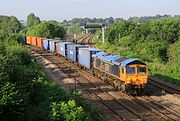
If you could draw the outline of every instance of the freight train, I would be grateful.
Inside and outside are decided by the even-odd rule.
[[[32,36],[25,36],[24,39],[24,43],[34,46],[36,46],[49,51],[53,53],[55,53],[80,66],[81,67],[85,68],[95,76],[96,76],[106,82],[111,84],[117,89],[119,89],[126,93],[139,95],[145,92],[145,86],[147,85],[148,75],[148,69],[147,65],[143,62],[135,59],[127,58],[126,58],[122,56],[109,54],[106,52],[102,50],[95,48],[90,48],[86,46],[69,42],[65,42],[58,40],[49,39]]]

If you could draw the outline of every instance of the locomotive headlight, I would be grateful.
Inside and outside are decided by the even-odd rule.
[[[132,80],[127,80],[127,84],[130,84]]]
[[[127,84],[130,84],[130,81],[127,81]]]

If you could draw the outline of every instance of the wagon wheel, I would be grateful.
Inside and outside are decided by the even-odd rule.
[[[94,69],[94,76],[96,76],[97,78],[98,73],[96,69]]]
[[[104,82],[108,82],[105,80],[107,80],[105,72],[104,74],[103,72],[102,79]]]
[[[141,87],[140,91],[140,95],[145,95],[145,89]]]
[[[92,75],[95,76],[95,70],[93,68],[92,73]]]
[[[118,80],[115,80],[113,81],[115,89],[118,90],[119,88]]]
[[[137,89],[136,90],[137,95],[144,95],[145,93],[145,89],[141,87]]]
[[[121,89],[122,82],[119,80],[117,80],[118,87],[117,85],[118,90],[122,90]]]

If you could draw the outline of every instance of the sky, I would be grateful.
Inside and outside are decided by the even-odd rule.
[[[87,17],[92,18],[96,17],[97,18],[108,18],[106,17],[122,18],[126,19],[133,16],[153,16],[158,14],[162,15],[166,14],[171,15],[180,15],[180,0],[0,0],[0,15],[15,16],[19,19],[22,20],[26,20],[28,14],[32,13],[32,12],[41,19],[44,20],[55,20],[60,21],[65,20],[63,19],[69,20],[73,18],[83,18]]]

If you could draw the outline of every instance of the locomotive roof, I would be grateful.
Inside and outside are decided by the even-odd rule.
[[[121,61],[121,66],[125,67],[126,66],[132,64],[140,64],[147,65],[141,61],[133,59],[128,59],[126,60],[122,62]]]
[[[115,55],[109,55],[108,53],[104,52],[100,52],[96,54],[96,57],[102,60],[104,60],[118,66],[123,66],[124,67],[131,64],[141,64],[146,65],[146,64],[138,60],[125,58],[123,56]]]

